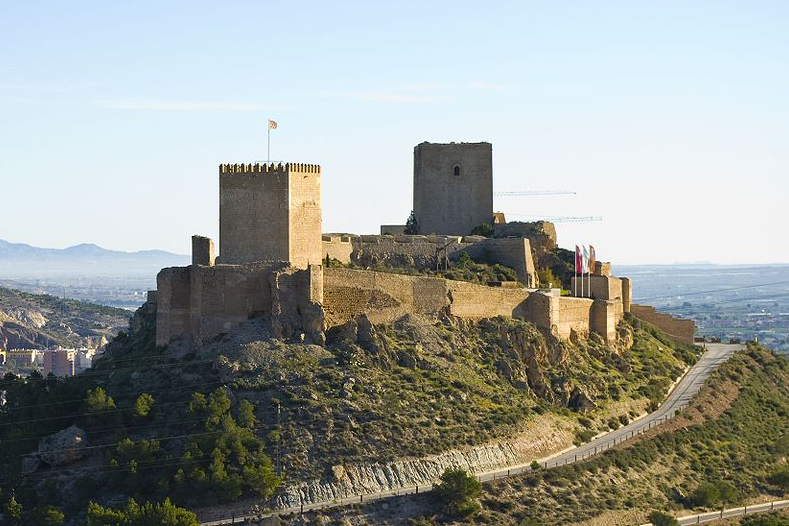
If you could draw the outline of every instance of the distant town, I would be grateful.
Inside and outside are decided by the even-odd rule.
[[[56,349],[12,349],[8,350],[0,349],[0,377],[10,373],[17,375],[27,376],[34,372],[38,372],[45,377],[51,374],[58,377],[72,377],[90,368],[97,353],[96,349],[65,349],[60,348]]]

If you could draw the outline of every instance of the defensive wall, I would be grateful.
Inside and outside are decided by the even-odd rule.
[[[632,283],[630,278],[611,276],[611,263],[597,261],[591,274],[584,275],[583,277],[575,276],[571,279],[571,291],[578,296],[601,300],[613,301],[622,312],[631,312],[631,307]]]
[[[520,288],[492,287],[434,277],[414,276],[341,268],[330,268],[324,270],[324,309],[327,325],[338,325],[364,313],[374,323],[389,323],[406,314],[420,314],[433,315],[443,313],[470,319],[479,319],[497,316],[511,316],[531,321],[539,328],[553,332],[558,337],[566,339],[574,333],[587,334],[591,331],[599,334],[608,341],[616,340],[616,326],[622,317],[621,303],[613,301],[559,296],[548,291]]]
[[[288,338],[299,330],[320,339],[316,334],[323,330],[322,313],[319,308],[323,299],[322,266],[313,266],[308,269],[296,269],[283,262],[261,262],[256,264],[174,267],[162,269],[157,276],[157,290],[155,295],[157,323],[156,345],[165,345],[179,337],[186,337],[195,343],[202,344],[251,318],[270,315],[273,331],[281,337]]]
[[[270,316],[275,336],[286,338],[302,333],[311,341],[321,343],[325,329],[364,314],[374,323],[389,323],[407,314],[437,315],[442,313],[468,319],[508,316],[524,319],[560,338],[568,339],[574,334],[597,333],[608,341],[615,341],[617,324],[622,317],[621,302],[607,300],[559,296],[555,292],[515,287],[493,287],[435,277],[416,276],[332,267],[311,266],[307,269],[296,269],[283,262],[263,262],[255,264],[176,267],[163,269],[157,277],[157,345],[165,345],[182,336],[201,345],[253,317]]]
[[[467,252],[472,259],[492,264],[497,263],[512,268],[522,283],[529,288],[537,288],[539,284],[532,254],[530,240],[526,238],[490,239],[479,236],[394,235],[358,235],[324,234],[322,240],[323,257],[328,256],[345,264],[353,263],[362,267],[373,267],[379,265],[394,267],[414,268],[422,270],[435,269],[445,256],[448,260],[456,260],[462,252]]]
[[[694,344],[695,324],[694,320],[678,318],[665,313],[657,312],[655,307],[635,304],[631,304],[631,313],[638,318],[654,325],[670,336],[684,343]]]

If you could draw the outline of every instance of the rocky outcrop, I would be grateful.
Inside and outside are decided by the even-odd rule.
[[[22,476],[26,476],[31,474],[38,470],[41,464],[41,458],[37,453],[33,453],[22,458],[20,471]]]
[[[51,466],[59,466],[71,463],[80,459],[86,454],[87,440],[86,432],[74,425],[73,425],[54,434],[41,439],[38,446],[38,454],[43,461]]]
[[[578,412],[583,413],[589,412],[597,407],[596,403],[591,398],[586,392],[579,387],[577,385],[570,395],[568,406],[571,409]]]
[[[284,493],[276,499],[275,507],[280,508],[327,501],[362,494],[367,494],[416,485],[429,485],[436,481],[447,468],[459,467],[471,472],[483,472],[518,462],[518,452],[512,444],[500,443],[477,447],[464,451],[449,451],[441,454],[419,459],[405,459],[383,464],[376,463],[347,466],[334,465],[328,480],[316,481],[301,485],[287,488]]]

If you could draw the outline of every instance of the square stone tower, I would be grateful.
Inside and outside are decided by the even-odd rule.
[[[286,261],[296,268],[306,268],[311,264],[320,265],[322,260],[321,172],[319,165],[288,163],[284,164],[222,164],[219,169],[220,197],[220,214],[219,262],[223,264],[242,264],[263,261]]]
[[[421,234],[470,235],[473,228],[484,223],[492,223],[493,217],[492,160],[492,143],[459,143],[439,144],[424,142],[414,147],[413,209]]]

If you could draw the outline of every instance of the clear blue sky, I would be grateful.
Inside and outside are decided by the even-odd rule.
[[[593,243],[600,258],[620,263],[665,263],[677,261],[789,262],[786,234],[789,178],[789,3],[776,1],[453,2],[106,2],[2,2],[0,17],[0,238],[56,248],[86,241],[121,250],[159,248],[188,254],[191,234],[218,235],[217,166],[224,162],[252,162],[265,158],[267,117],[280,122],[272,137],[272,158],[322,164],[324,231],[377,232],[379,223],[403,223],[411,207],[412,149],[419,141],[491,141],[494,148],[495,190],[572,189],[576,196],[497,199],[495,207],[517,220],[535,216],[602,214],[604,222],[558,225],[560,244]]]

